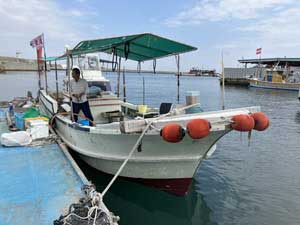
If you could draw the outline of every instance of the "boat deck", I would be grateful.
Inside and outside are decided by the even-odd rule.
[[[52,144],[36,147],[5,147],[0,145],[0,175],[1,179],[0,186],[0,225],[9,224],[21,225],[40,224],[53,224],[54,219],[58,219],[61,214],[66,212],[70,204],[78,201],[79,198],[83,196],[81,189],[84,182],[74,170],[70,162],[61,150],[57,144]],[[0,110],[0,135],[5,132],[8,132],[6,122],[4,119],[5,114]]]

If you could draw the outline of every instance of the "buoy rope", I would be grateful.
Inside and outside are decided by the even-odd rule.
[[[171,110],[169,113],[165,114],[162,115],[150,121],[149,121],[145,119],[146,124],[147,124],[133,147],[127,157],[123,162],[119,169],[110,182],[106,187],[102,193],[102,197],[104,197],[107,192],[117,178],[120,174],[127,163],[139,145],[142,139],[151,125],[155,122],[170,115],[174,114],[192,107],[193,107],[200,104],[198,103],[177,109]]]

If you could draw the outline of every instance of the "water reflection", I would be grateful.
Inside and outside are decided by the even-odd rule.
[[[300,111],[299,111],[297,112],[296,113],[295,118],[295,122],[299,124],[300,124]]]
[[[270,119],[270,128],[264,132],[252,132],[251,147],[247,146],[246,137],[241,140],[239,133],[231,132],[219,142],[217,150],[209,160],[204,161],[195,177],[197,183],[192,186],[189,193],[186,197],[175,197],[166,193],[137,184],[122,180],[117,181],[105,198],[105,202],[116,214],[121,216],[121,225],[173,224],[177,225],[212,224],[216,221],[221,224],[272,224],[276,225],[287,224],[299,224],[300,198],[300,166],[300,140],[299,136],[300,128],[300,105],[296,92],[225,86],[225,108],[237,108],[247,106],[260,106]],[[184,95],[187,90],[195,90],[200,92],[201,107],[206,111],[220,109],[221,105],[221,90],[219,82],[216,78],[200,78],[180,77],[181,85],[180,90],[182,102],[186,101]],[[176,80],[174,76],[154,76],[145,74],[146,85],[146,104],[158,107],[161,101],[170,102],[176,102]],[[27,90],[31,90],[35,95],[37,88],[37,73],[18,73],[4,74],[0,76],[0,100],[11,99],[15,96],[25,96]],[[135,74],[126,74],[127,97],[130,102],[140,104],[142,100],[142,76]],[[100,191],[104,189],[110,178],[89,167],[81,161],[81,167],[87,175],[97,186]],[[115,73],[104,73],[112,82],[113,88],[116,83],[117,77]],[[50,89],[55,89],[54,73],[48,73]],[[65,75],[62,71],[59,75],[60,83]]]
[[[211,212],[203,198],[203,196],[195,191],[195,185],[193,182],[187,195],[183,197],[179,197],[136,183],[122,179],[118,179],[104,198],[106,204],[113,212],[121,217],[121,221],[120,224],[125,225],[139,224],[148,225],[172,225],[212,225],[217,224],[210,219]],[[102,173],[92,168],[83,162],[78,156],[74,156],[76,160],[85,174],[96,186],[99,191],[103,190],[110,180],[111,176]]]

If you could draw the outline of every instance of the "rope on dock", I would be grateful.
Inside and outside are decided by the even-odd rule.
[[[61,215],[59,219],[54,221],[54,225],[107,225],[117,225],[120,218],[108,210],[102,199],[101,193],[97,192],[95,186],[89,182],[70,154],[67,149],[66,145],[57,137],[56,141],[65,155],[69,160],[73,168],[81,179],[84,184],[82,187],[82,191],[85,193],[85,197],[80,199],[78,203],[74,203],[70,205],[68,214],[64,215],[65,216]],[[50,125],[50,130],[52,135],[56,136],[55,132]]]
[[[142,139],[146,133],[148,129],[152,126],[153,123],[161,119],[173,114],[178,114],[179,112],[193,107],[199,105],[199,103],[197,103],[188,106],[176,109],[173,110],[166,114],[164,114],[150,121],[149,121],[145,119],[146,124],[147,124],[133,147],[127,157],[122,164],[119,169],[110,182],[106,187],[102,193],[102,197],[104,197],[104,196],[117,178],[120,174],[131,157],[139,145]]]
[[[69,210],[67,215],[61,215],[59,219],[54,221],[54,225],[116,225],[119,220],[119,216],[114,216],[106,207],[103,203],[101,193],[97,192],[94,185],[84,185],[82,188],[86,196],[80,199],[78,203],[74,203],[70,205]]]

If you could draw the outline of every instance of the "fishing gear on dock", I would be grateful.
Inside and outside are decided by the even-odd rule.
[[[119,220],[119,216],[114,216],[111,212],[110,213],[103,203],[101,194],[95,190],[95,185],[83,185],[81,190],[85,193],[85,197],[81,198],[78,203],[74,203],[70,205],[67,215],[61,215],[59,219],[56,220],[52,223],[55,225],[70,225],[68,224],[75,225],[116,225]]]

